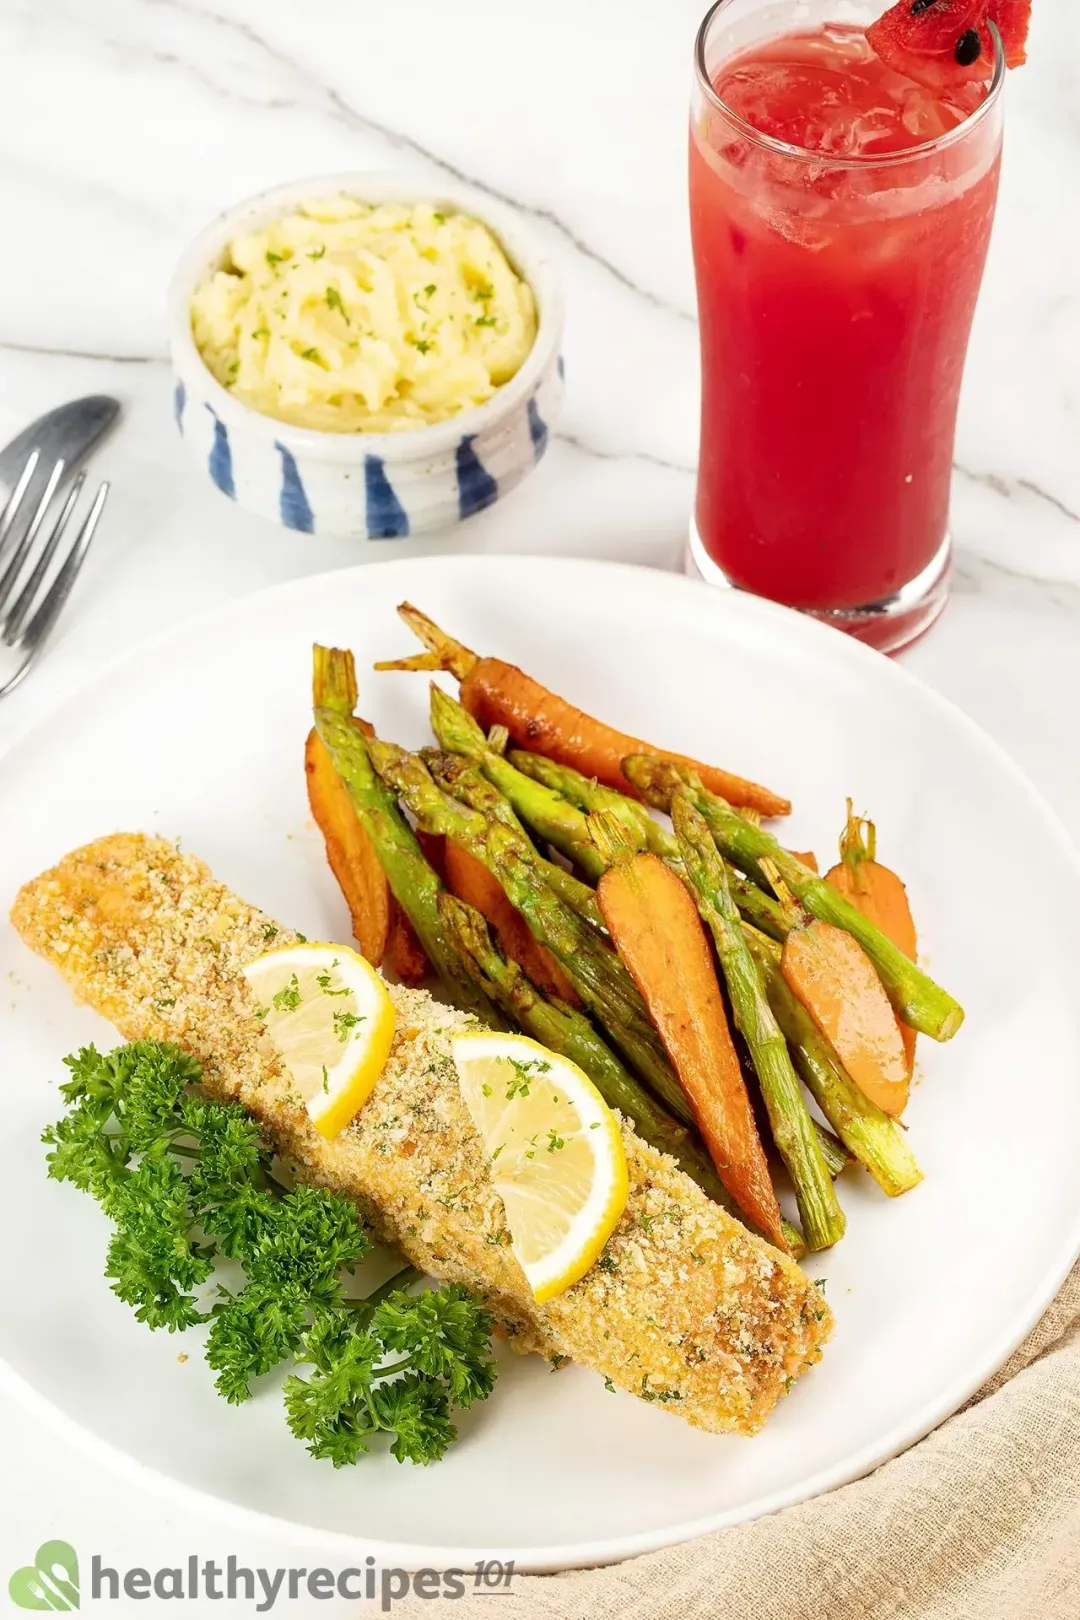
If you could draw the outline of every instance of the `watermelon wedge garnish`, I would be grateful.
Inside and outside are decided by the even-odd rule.
[[[1000,34],[1007,66],[1020,66],[1026,59],[1026,41],[1031,11],[1031,0],[899,0],[866,31],[867,40],[881,61],[907,77],[940,92],[974,81],[987,81],[992,71],[994,51],[988,23],[992,22]]]

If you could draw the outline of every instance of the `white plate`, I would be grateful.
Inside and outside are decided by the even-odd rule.
[[[39,1132],[57,1113],[62,1056],[87,1039],[110,1043],[113,1033],[4,927],[0,948],[3,981],[5,1170],[0,1179],[3,1302],[0,1351],[23,1380],[88,1433],[173,1483],[277,1519],[347,1557],[363,1546],[394,1563],[448,1565],[501,1551],[533,1570],[610,1560],[772,1511],[866,1472],[944,1419],[1003,1361],[1049,1301],[1080,1248],[1080,1030],[1073,1010],[1080,973],[1080,869],[1062,830],[1030,786],[987,737],[896,666],[830,630],[768,605],[645,570],[562,561],[472,557],[381,564],[307,579],[233,605],[126,659],[14,749],[0,772],[0,897],[80,842],[123,827],[177,834],[238,891],[315,937],[347,937],[347,918],[307,812],[302,765],[312,639],[355,647],[362,672],[361,704],[384,735],[417,745],[426,737],[424,677],[364,673],[372,658],[414,650],[393,606],[409,596],[473,647],[507,656],[606,719],[792,793],[791,843],[832,855],[847,793],[877,816],[883,855],[907,877],[929,965],[967,1007],[968,1023],[948,1047],[920,1042],[922,1076],[907,1117],[926,1183],[892,1203],[863,1175],[843,1178],[849,1236],[809,1272],[825,1277],[838,1331],[824,1358],[753,1441],[697,1433],[665,1411],[607,1391],[594,1374],[506,1355],[496,1396],[462,1423],[463,1439],[439,1466],[415,1470],[378,1455],[342,1472],[310,1460],[285,1428],[276,1390],[232,1410],[215,1395],[195,1343],[146,1332],[102,1280],[106,1225],[83,1195],[46,1180]]]

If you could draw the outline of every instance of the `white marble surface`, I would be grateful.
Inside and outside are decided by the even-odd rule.
[[[350,564],[348,546],[283,533],[237,511],[191,473],[170,420],[162,304],[171,265],[186,240],[221,206],[284,178],[366,167],[459,176],[524,210],[538,226],[564,278],[568,301],[566,412],[548,458],[523,488],[448,543],[467,549],[573,553],[678,567],[693,484],[697,411],[696,338],[684,192],[685,118],[691,38],[704,0],[455,0],[0,0],[0,443],[48,406],[87,391],[112,391],[125,401],[125,420],[96,463],[115,485],[106,520],[54,649],[23,689],[0,705],[0,747],[119,649],[201,608],[303,573]],[[997,227],[972,344],[959,431],[954,511],[958,561],[955,597],[944,619],[906,660],[988,729],[1031,775],[1080,837],[1075,703],[1080,681],[1080,230],[1075,183],[1080,164],[1080,15],[1071,0],[1037,0],[1029,66],[1009,81],[1006,156]],[[123,1563],[165,1563],[173,1551],[222,1546],[211,1512],[167,1508],[53,1436],[46,1459],[42,1420],[0,1392],[4,1442],[0,1547],[13,1567],[48,1534],[99,1543]],[[228,1547],[273,1563],[268,1537]],[[447,543],[405,542],[399,554]]]

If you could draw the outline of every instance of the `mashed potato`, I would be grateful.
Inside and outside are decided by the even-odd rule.
[[[536,339],[536,311],[531,289],[512,269],[499,243],[485,225],[464,214],[438,211],[431,203],[371,205],[338,197],[310,202],[255,233],[238,237],[229,246],[223,266],[196,290],[191,307],[193,339],[215,379],[255,410],[298,426],[338,432],[399,432],[441,421],[485,401],[518,371]]]

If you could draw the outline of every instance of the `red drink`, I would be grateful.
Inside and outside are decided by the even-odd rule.
[[[699,83],[690,150],[690,205],[701,330],[702,416],[694,550],[702,570],[761,595],[822,614],[884,647],[897,647],[928,624],[944,604],[948,565],[947,519],[955,422],[963,364],[992,222],[999,170],[998,68],[992,90],[968,84],[949,101],[882,64],[855,27],[829,25],[727,49],[710,61],[707,20],[701,47],[708,88]],[[728,0],[711,18],[749,10],[748,0]]]

